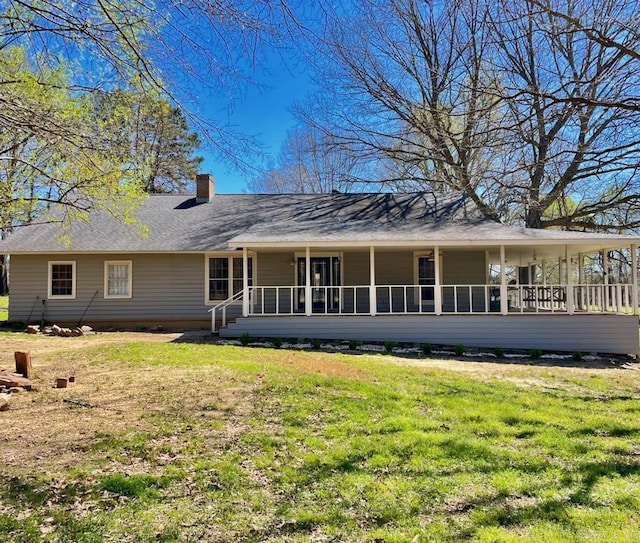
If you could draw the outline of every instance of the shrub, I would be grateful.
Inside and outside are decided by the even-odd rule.
[[[541,349],[531,349],[529,353],[531,359],[538,359],[542,356],[543,352]]]
[[[282,346],[283,342],[282,338],[278,337],[274,337],[271,341],[273,346],[277,349],[278,349]]]
[[[321,340],[317,338],[312,338],[311,341],[312,348],[316,350],[320,349],[321,345]]]
[[[351,339],[353,340],[349,340],[348,344],[350,350],[354,350],[358,348],[357,347],[361,345],[361,341],[359,340]]]
[[[240,337],[240,341],[243,346],[247,346],[250,341],[250,334],[247,332],[243,332]]]
[[[574,351],[572,355],[573,360],[576,361],[581,361],[583,358],[583,354],[579,351]]]
[[[465,346],[461,344],[457,344],[454,348],[455,354],[458,356],[460,356],[464,354],[466,350]]]
[[[386,353],[392,353],[393,350],[396,345],[396,342],[392,341],[385,341],[384,344],[384,346]]]
[[[430,355],[432,351],[432,345],[429,343],[423,343],[421,346],[422,353],[426,356]]]
[[[496,347],[494,350],[495,357],[500,359],[504,358],[504,349],[500,347]]]

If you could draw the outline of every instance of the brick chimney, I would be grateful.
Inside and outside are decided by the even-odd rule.
[[[207,173],[208,174],[200,174],[196,175],[196,203],[207,203],[211,201],[214,195],[215,191],[215,181],[212,175]]]

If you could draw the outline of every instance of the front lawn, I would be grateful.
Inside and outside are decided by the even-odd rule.
[[[636,365],[598,369],[430,360],[408,360],[380,355],[351,355],[181,343],[142,343],[99,345],[73,349],[70,337],[61,351],[45,350],[34,359],[42,384],[39,392],[22,393],[1,417],[0,541],[366,541],[375,542],[466,541],[630,541],[640,541],[640,398]],[[67,390],[49,389],[55,375],[75,373],[78,384]]]

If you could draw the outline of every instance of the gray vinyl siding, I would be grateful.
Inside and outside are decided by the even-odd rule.
[[[370,256],[368,252],[345,252],[343,255],[343,285],[370,285],[370,272],[369,270]]]
[[[226,329],[220,330],[220,335],[226,337],[238,337],[245,331],[253,337],[282,337],[348,340],[355,339],[374,341],[394,341],[448,345],[462,344],[468,347],[519,349],[536,349],[573,352],[571,351],[629,354],[638,353],[638,317],[619,315],[488,315],[441,315],[345,316],[250,317],[240,319]]]
[[[376,284],[381,285],[407,285],[414,284],[414,259],[412,251],[396,252],[387,252],[377,251],[375,254]]]
[[[31,314],[30,322],[39,322],[43,305],[41,300],[45,299],[45,319],[49,322],[77,322],[86,313],[83,321],[90,324],[92,320],[101,321],[165,319],[205,319],[209,317],[205,303],[204,256],[196,254],[176,254],[134,255],[110,254],[106,255],[40,255],[34,256],[12,255],[10,265],[9,319],[26,321]],[[132,260],[132,298],[118,299],[104,299],[104,262],[108,260]],[[76,299],[48,299],[48,261],[76,261]]]
[[[259,253],[257,257],[257,286],[286,286],[295,285],[296,278],[295,276],[296,266],[291,264],[294,260],[294,253],[290,252],[278,253],[265,252],[267,253]]]
[[[442,273],[441,284],[446,285],[482,285],[486,283],[487,272],[486,253],[482,250],[464,250],[462,251],[445,251],[442,256]],[[467,311],[472,307],[475,312],[486,311],[488,302],[485,289],[477,287],[470,290],[447,288],[443,289],[442,300],[442,308],[444,312]]]
[[[465,250],[461,251],[444,251],[442,257],[442,284],[449,285],[482,285],[486,283],[487,272],[486,255],[484,250],[472,251],[474,250]]]
[[[484,285],[486,279],[486,263],[484,251],[446,251],[442,258],[442,284]],[[377,250],[375,256],[376,285],[411,285],[415,283],[415,259],[413,251],[383,251]],[[296,285],[295,267],[290,264],[296,260],[293,252],[273,253],[267,252],[257,254],[257,286],[279,286]],[[342,256],[342,285],[370,285],[370,256],[368,251],[351,252],[345,251]]]

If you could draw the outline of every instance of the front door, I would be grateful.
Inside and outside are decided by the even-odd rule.
[[[326,257],[310,257],[311,294],[312,308],[313,313],[333,312],[338,311],[340,302],[340,295],[339,288],[329,288],[340,286],[340,260],[338,257],[328,256]],[[298,258],[298,286],[306,286],[306,273],[305,269],[306,259],[303,257]],[[304,296],[299,296],[299,309],[304,310]]]

